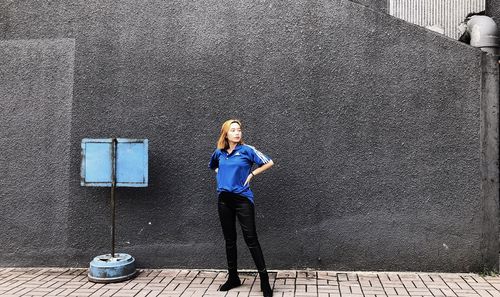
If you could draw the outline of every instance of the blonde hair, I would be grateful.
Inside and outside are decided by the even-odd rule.
[[[227,134],[230,128],[231,124],[236,123],[242,128],[241,122],[239,120],[235,119],[231,119],[224,122],[221,128],[220,134],[219,138],[217,142],[217,148],[220,149],[225,149],[229,148],[229,143],[227,139]],[[243,144],[243,142],[242,137],[239,142],[239,144]]]

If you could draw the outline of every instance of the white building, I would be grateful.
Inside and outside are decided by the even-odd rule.
[[[431,30],[439,32],[451,38],[458,39],[460,35],[458,27],[468,13],[475,12],[479,12],[485,10],[485,0],[389,0],[389,13],[394,16],[415,24],[425,27]]]

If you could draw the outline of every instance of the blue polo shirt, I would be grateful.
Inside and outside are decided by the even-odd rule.
[[[246,179],[250,173],[254,163],[259,167],[271,161],[271,159],[256,149],[252,146],[244,144],[242,145],[238,144],[229,155],[226,150],[216,149],[212,155],[208,167],[214,170],[218,167],[217,180],[217,192],[229,192],[243,196],[249,199],[253,204],[253,193],[248,185],[244,186]]]

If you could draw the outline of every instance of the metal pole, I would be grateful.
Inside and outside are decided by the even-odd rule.
[[[111,198],[112,220],[112,226],[111,230],[112,234],[111,238],[112,244],[111,254],[113,259],[115,256],[115,195],[114,195],[116,183],[116,165],[115,161],[116,157],[116,145],[117,141],[116,138],[113,138],[112,143],[112,177]]]

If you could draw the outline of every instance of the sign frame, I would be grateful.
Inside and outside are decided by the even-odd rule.
[[[81,169],[81,186],[98,187],[113,187],[113,173],[116,179],[115,184],[116,187],[148,187],[148,139],[139,139],[117,138],[115,144],[113,144],[113,138],[97,138],[99,139],[83,138],[81,144],[81,152],[82,156]],[[121,169],[125,167],[129,171],[134,171],[135,175],[131,176],[128,172]]]

